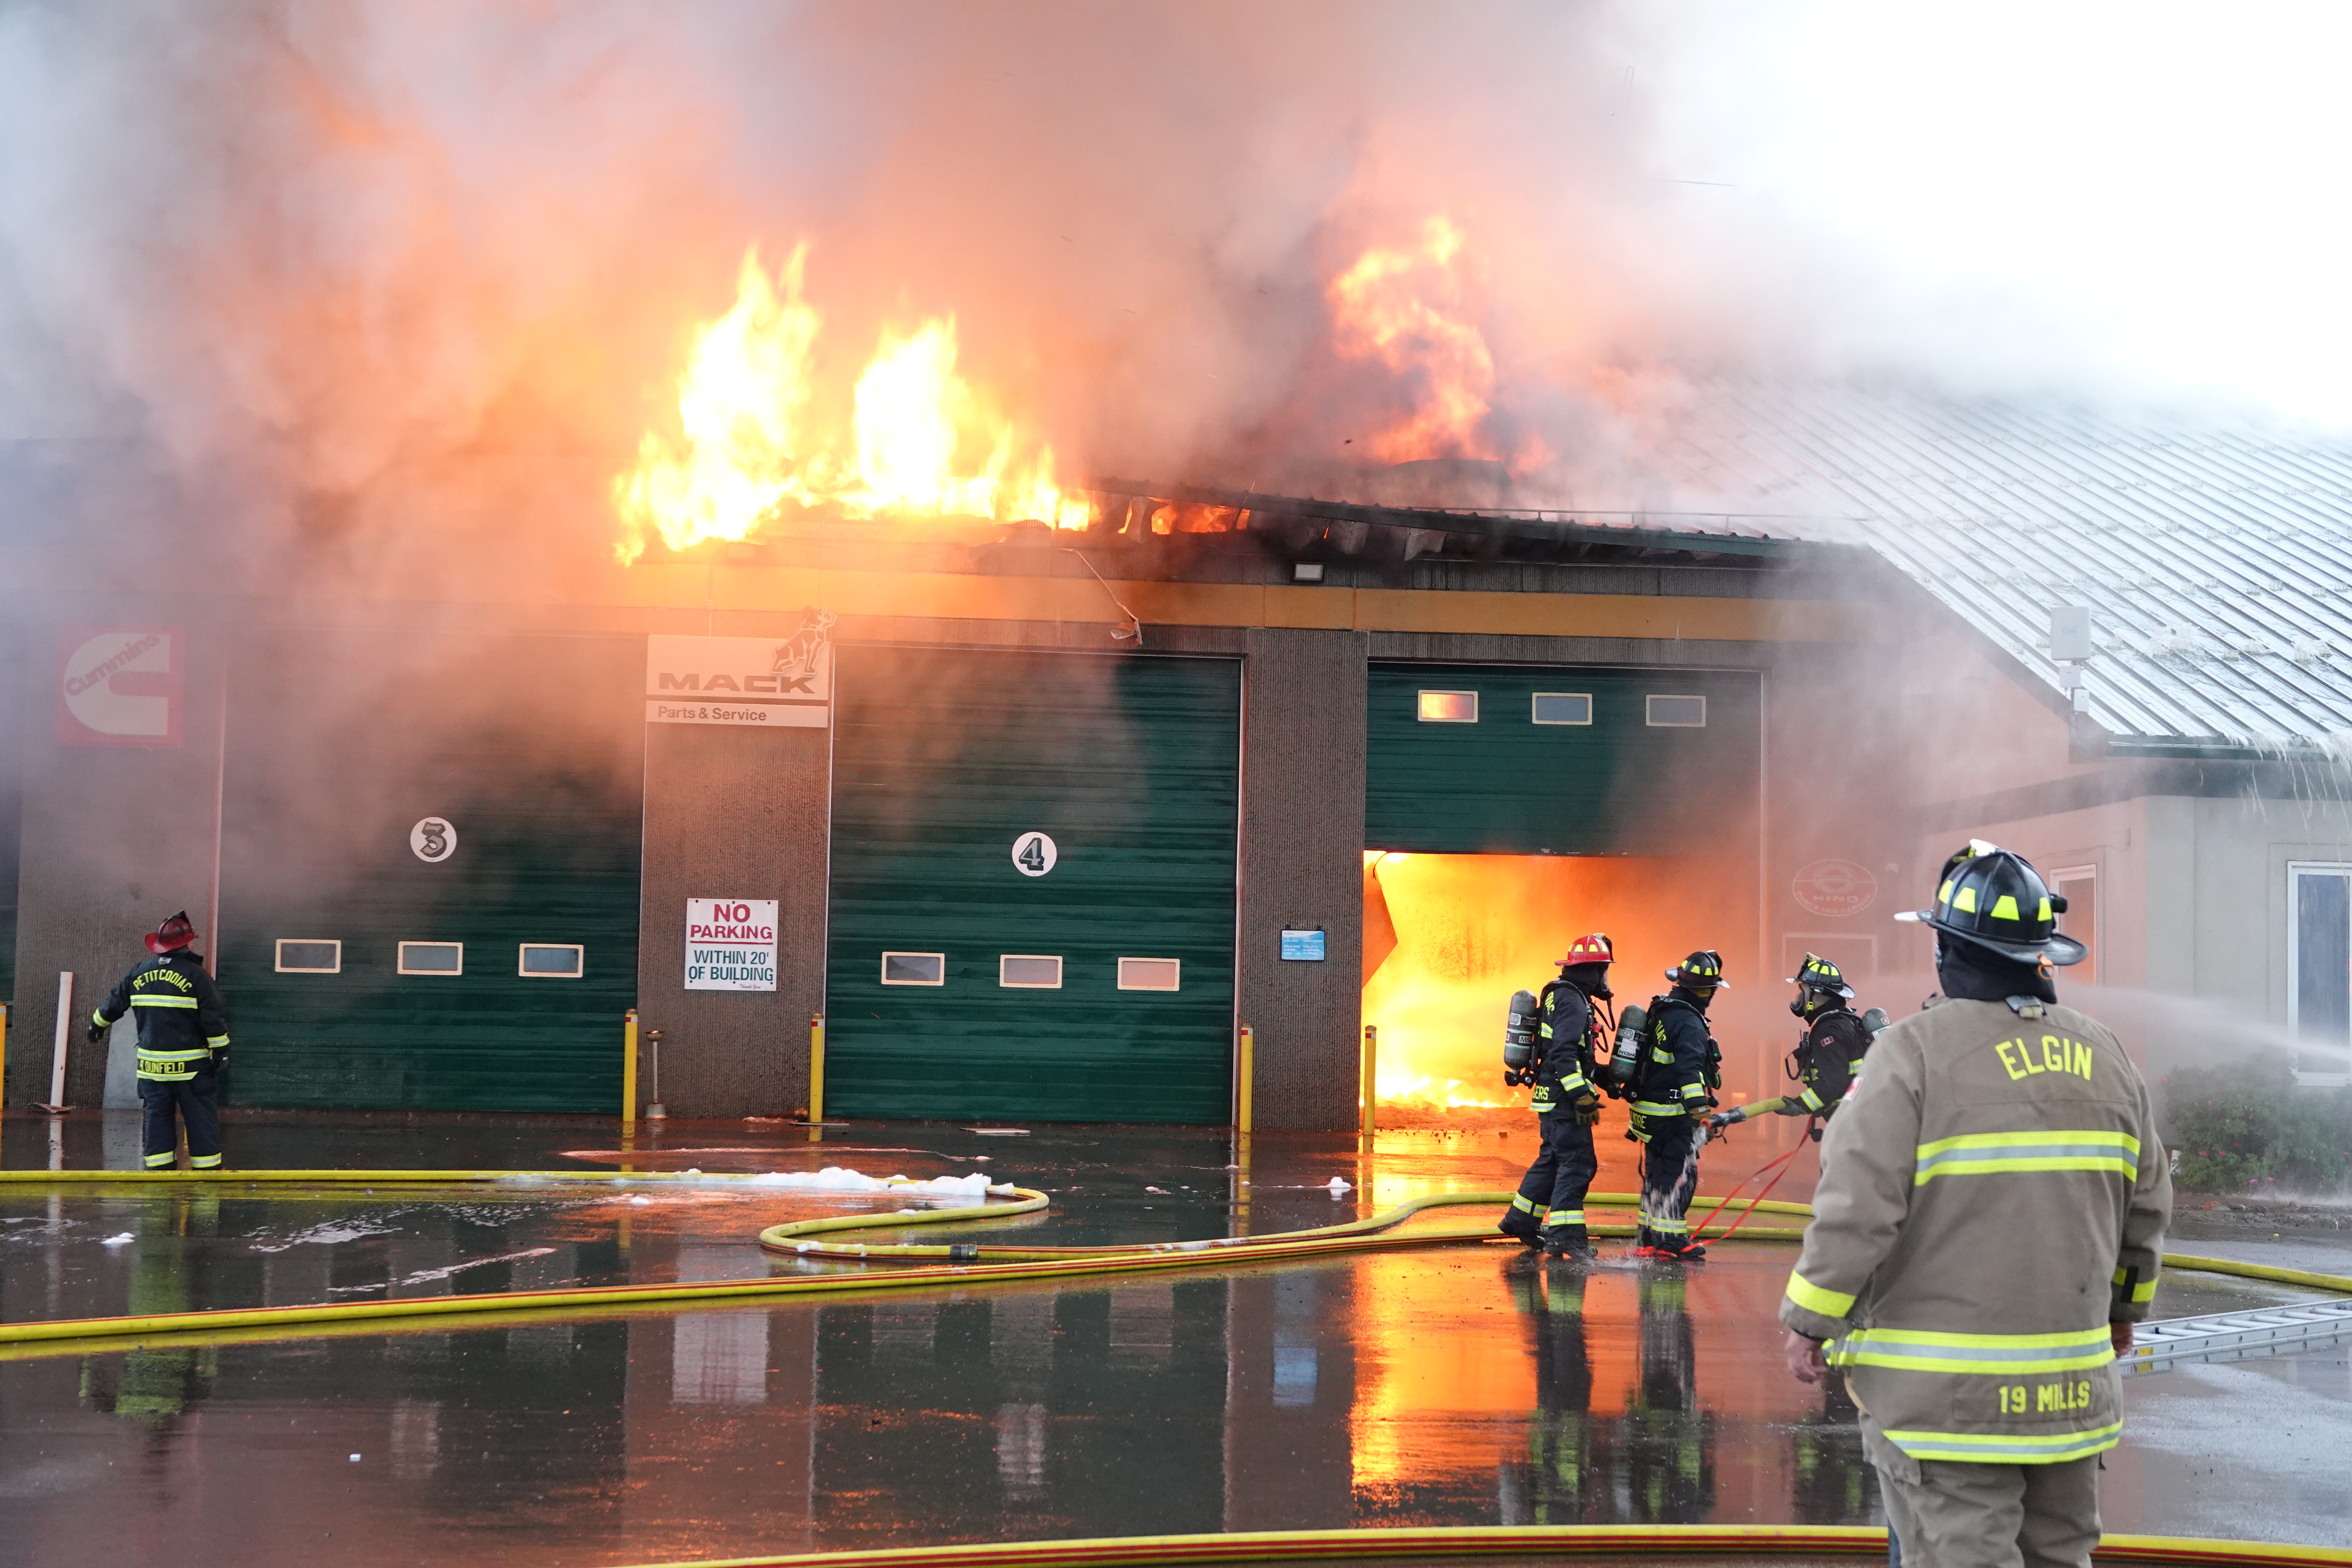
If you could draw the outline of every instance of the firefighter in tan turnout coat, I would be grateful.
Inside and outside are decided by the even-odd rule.
[[[2024,858],[1978,840],[1947,863],[1933,908],[1909,916],[1934,928],[1942,994],[1922,1013],[1879,1034],[1853,1090],[1825,1134],[1814,1215],[1781,1309],[1791,1372],[1806,1382],[1842,1373],[1862,1411],[1863,1435],[1906,1568],[2086,1565],[2099,1535],[2096,1457],[2117,1443],[2124,1415],[2117,1358],[2152,1304],[2170,1199],[2167,1156],[2157,1139],[2147,1085],[2111,1032],[2056,1000],[2050,967],[2080,962],[2085,950],[2053,928],[2064,907]]]

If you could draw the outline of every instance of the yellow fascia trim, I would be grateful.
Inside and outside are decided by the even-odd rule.
[[[1865,643],[1895,640],[1898,628],[1881,607],[1860,602],[1291,586],[981,574],[754,566],[721,566],[680,563],[615,569],[615,601],[680,609],[787,613],[813,604],[846,615],[1122,624],[1114,598],[1149,623],[1174,625],[1762,642]]]

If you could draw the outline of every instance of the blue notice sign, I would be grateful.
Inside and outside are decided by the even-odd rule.
[[[1321,930],[1286,930],[1281,932],[1280,956],[1283,961],[1309,962],[1323,962],[1326,957],[1326,932]]]

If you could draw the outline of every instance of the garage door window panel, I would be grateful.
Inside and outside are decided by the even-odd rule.
[[[341,943],[340,940],[312,939],[278,939],[275,942],[275,973],[298,974],[333,974],[341,973],[342,965]]]

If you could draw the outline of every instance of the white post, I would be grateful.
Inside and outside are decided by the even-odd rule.
[[[66,1110],[65,1091],[69,1035],[73,1021],[72,1017],[74,978],[74,972],[60,972],[54,1041],[50,1099],[44,1110]]]

